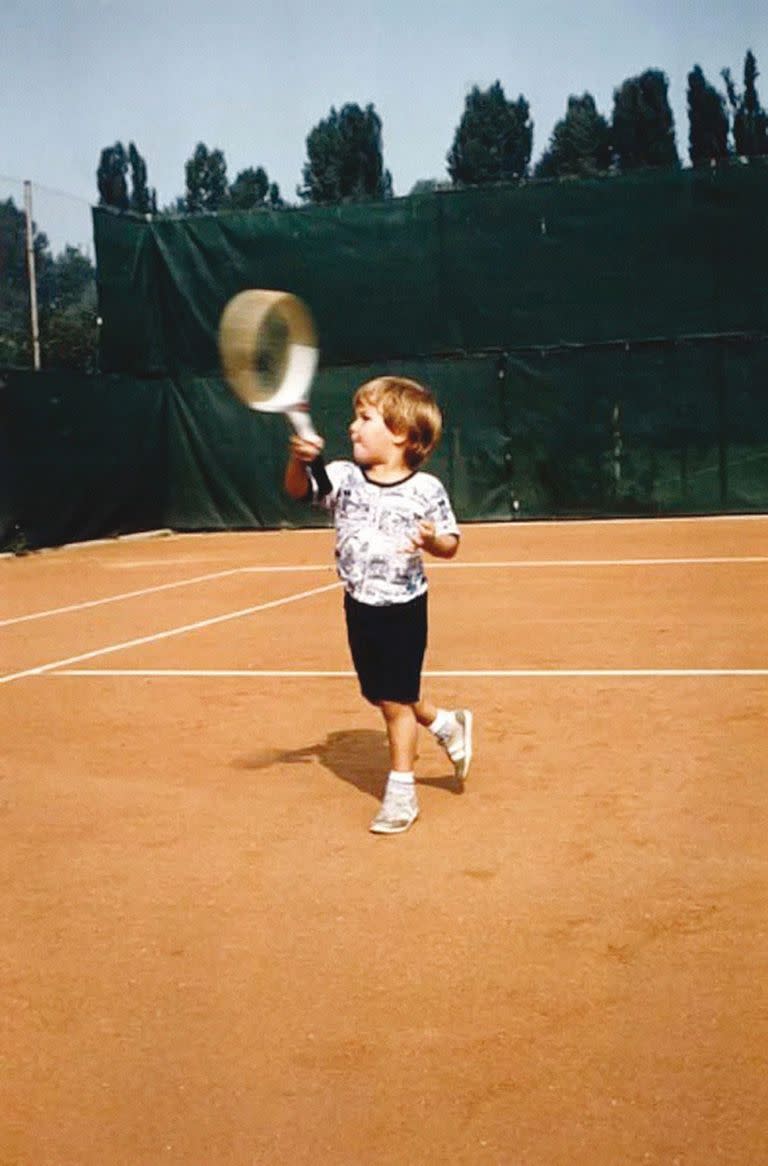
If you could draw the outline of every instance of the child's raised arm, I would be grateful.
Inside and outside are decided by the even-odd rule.
[[[289,458],[286,466],[283,485],[287,494],[294,499],[301,500],[307,497],[309,488],[308,467],[318,456],[322,449],[324,443],[318,444],[302,438],[294,434],[290,439],[290,449]]]

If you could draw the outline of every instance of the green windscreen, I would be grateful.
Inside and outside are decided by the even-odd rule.
[[[285,498],[281,485],[289,431],[283,418],[252,413],[232,398],[220,375],[217,347],[218,318],[230,297],[248,286],[286,290],[305,298],[317,322],[322,355],[311,406],[330,458],[348,455],[347,428],[354,389],[367,378],[390,370],[421,379],[433,388],[446,416],[445,436],[428,467],[446,482],[461,521],[568,516],[758,511],[768,506],[768,168],[758,164],[699,171],[672,171],[596,181],[521,184],[327,208],[146,219],[94,211],[102,339],[101,375],[10,371],[0,377],[0,534],[4,547],[41,546],[164,525],[183,530],[272,527],[321,523],[325,517]]]

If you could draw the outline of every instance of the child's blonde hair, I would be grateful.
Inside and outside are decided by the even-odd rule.
[[[418,468],[440,441],[443,425],[441,411],[431,391],[414,380],[398,376],[382,376],[373,379],[360,386],[354,396],[354,408],[366,403],[374,406],[379,410],[386,425],[395,435],[405,436],[404,459],[410,469]]]

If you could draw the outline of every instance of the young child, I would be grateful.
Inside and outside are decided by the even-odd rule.
[[[326,468],[316,445],[293,436],[284,481],[286,492],[295,499],[313,500],[332,512],[336,533],[336,565],[345,590],[344,603],[349,645],[363,696],[382,711],[389,743],[390,770],[381,807],[369,828],[377,835],[407,831],[420,812],[414,782],[418,724],[428,728],[450,757],[458,781],[466,779],[472,756],[472,714],[466,709],[451,711],[438,708],[421,696],[421,670],[427,639],[427,584],[421,552],[450,560],[458,550],[459,532],[446,491],[438,479],[418,469],[441,438],[441,412],[432,394],[416,382],[403,377],[383,376],[363,384],[354,396],[354,418],[349,428],[353,461],[333,461]]]

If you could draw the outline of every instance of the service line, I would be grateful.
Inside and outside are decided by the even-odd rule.
[[[0,684],[4,684],[27,677],[53,672],[71,665],[125,649],[153,643],[189,632],[195,631],[285,605],[335,589],[339,586],[338,581],[322,586],[225,614],[104,647],[0,677]]]

